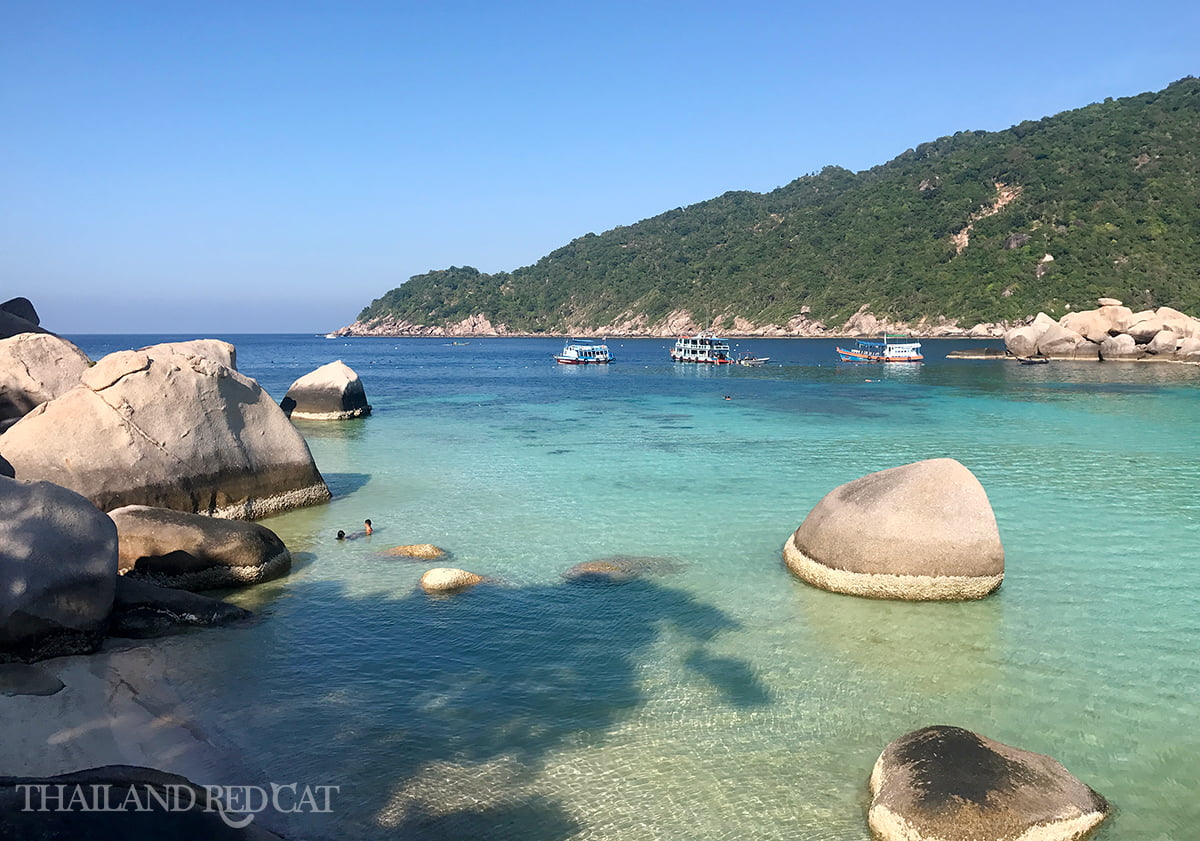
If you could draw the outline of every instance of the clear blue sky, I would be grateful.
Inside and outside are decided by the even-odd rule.
[[[760,2],[404,2],[3,0],[0,11],[0,295],[33,298],[47,327],[58,332],[173,332],[215,335],[239,332],[322,332],[350,323],[364,305],[414,274],[458,264],[493,272],[525,266],[575,237],[625,224],[737,189],[767,191],[831,163],[858,171],[886,161],[912,146],[960,130],[994,130],[1105,99],[1160,89],[1182,76],[1200,74],[1200,2],[1169,2]]]

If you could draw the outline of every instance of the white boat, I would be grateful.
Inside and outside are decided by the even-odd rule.
[[[553,358],[560,364],[575,365],[600,364],[607,364],[613,360],[606,344],[594,342],[589,340],[568,340],[562,352]]]
[[[715,364],[733,364],[729,343],[712,332],[703,331],[693,336],[680,336],[670,354],[673,361],[680,362]]]
[[[835,348],[842,361],[869,362],[879,363],[884,362],[922,362],[921,343],[914,341],[909,336],[884,334],[881,341],[858,340],[854,349]]]
[[[765,365],[770,359],[770,357],[759,357],[750,353],[744,353],[736,360],[738,365],[745,366],[750,366],[755,367]]]

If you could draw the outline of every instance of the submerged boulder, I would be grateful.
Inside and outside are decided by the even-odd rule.
[[[79,492],[105,511],[134,503],[252,520],[284,510],[327,501],[331,496],[302,437],[256,381],[204,356],[124,350],[104,357],[85,373],[80,385],[33,410],[0,437],[0,455],[10,463],[19,479],[46,479]]]
[[[426,543],[427,544],[413,544],[396,546],[386,550],[382,554],[387,556],[400,557],[407,557],[416,559],[429,560],[441,558],[448,554],[445,550],[435,545]]]
[[[371,412],[362,383],[357,373],[341,361],[337,360],[320,367],[292,383],[280,405],[289,418],[315,420],[341,420],[365,416]]]
[[[175,633],[185,628],[217,626],[251,618],[254,614],[226,602],[182,590],[164,587],[126,575],[117,577],[113,609],[109,629],[109,635],[128,638],[149,638]]]
[[[133,504],[108,512],[119,534],[119,569],[126,577],[142,579],[167,587],[189,590],[202,590],[243,586],[282,577],[290,570],[292,559],[286,546],[273,531],[257,523],[230,520]]]
[[[870,778],[871,803],[868,814],[869,827],[881,841],[1075,841],[1099,824],[1111,810],[1106,800],[1075,777],[1052,757],[1014,748],[957,727],[932,726],[906,734],[889,744],[876,762]]]
[[[784,545],[783,558],[791,571],[810,584],[831,591],[870,597],[912,600],[980,599],[999,587],[1004,575],[1004,555],[995,518],[984,488],[967,468],[951,458],[938,458],[876,472],[843,485],[826,494]]]
[[[485,579],[481,576],[464,570],[453,568],[436,568],[426,571],[420,580],[420,585],[426,593],[441,593],[458,591],[479,584]]]
[[[108,625],[117,573],[117,531],[111,520],[81,495],[48,482],[26,483],[0,477],[0,662],[19,660],[29,661],[70,654],[88,653],[98,648]]]
[[[77,385],[91,363],[90,359],[72,343],[48,333],[24,333],[0,341],[0,420],[15,419],[22,417],[38,406],[65,393]]]

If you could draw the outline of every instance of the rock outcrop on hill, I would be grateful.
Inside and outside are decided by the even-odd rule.
[[[27,661],[95,651],[107,630],[117,572],[117,532],[113,522],[81,495],[48,482],[27,483],[0,477],[0,662],[15,660]]]
[[[234,518],[255,519],[284,510],[327,501],[331,497],[304,440],[258,383],[205,356],[155,351],[123,351],[106,356],[84,374],[79,385],[33,410],[0,436],[0,455],[11,465],[18,479],[46,479],[81,493],[103,510],[139,504]]]
[[[1048,756],[1014,748],[957,727],[932,726],[906,734],[889,744],[876,762],[870,778],[871,805],[867,816],[875,836],[883,841],[1076,841],[1101,822],[1111,810],[1105,799],[1069,773],[1060,763]]]
[[[290,418],[314,420],[342,420],[366,416],[371,412],[361,380],[356,372],[341,361],[337,360],[322,366],[298,379],[292,383],[280,405],[285,414]]]
[[[1015,356],[1075,360],[1120,360],[1200,362],[1200,320],[1168,307],[1134,312],[1116,299],[1101,298],[1098,309],[1069,313],[1057,321],[1041,312],[1027,325],[1015,328],[1004,334],[1006,349]]]
[[[1000,586],[1004,572],[1004,555],[994,515],[983,487],[969,470],[954,459],[944,458],[923,461],[873,473],[834,489],[817,504],[785,544],[782,556],[791,571],[810,584],[832,591],[868,597],[910,600],[945,600],[982,598]]]

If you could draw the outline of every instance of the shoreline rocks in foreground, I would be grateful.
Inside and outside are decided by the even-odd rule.
[[[876,598],[911,600],[962,600],[982,598],[1000,587],[1004,572],[1004,554],[994,514],[982,485],[966,467],[951,458],[936,458],[872,473],[828,492],[783,546],[783,558],[791,571],[809,584],[834,592]]]
[[[343,420],[367,416],[371,412],[361,380],[356,372],[339,359],[320,367],[293,382],[280,404],[283,411],[289,418],[311,420]]]
[[[103,510],[139,504],[241,519],[256,519],[279,512],[327,501],[331,496],[303,438],[258,383],[208,356],[170,345],[158,345],[143,351],[123,351],[107,355],[84,373],[78,386],[34,409],[0,436],[0,452],[18,479],[47,480],[79,492]],[[222,347],[205,347],[204,353],[222,354]]]
[[[27,661],[97,651],[106,633],[113,604],[117,566],[117,530],[112,521],[79,494],[48,482],[27,483],[0,477],[0,662]]]
[[[888,744],[874,765],[869,784],[871,799],[867,818],[873,834],[883,841],[1076,841],[1106,818],[1111,808],[1105,799],[1072,775],[1054,758],[1002,744],[959,727],[933,726],[908,733]]]

